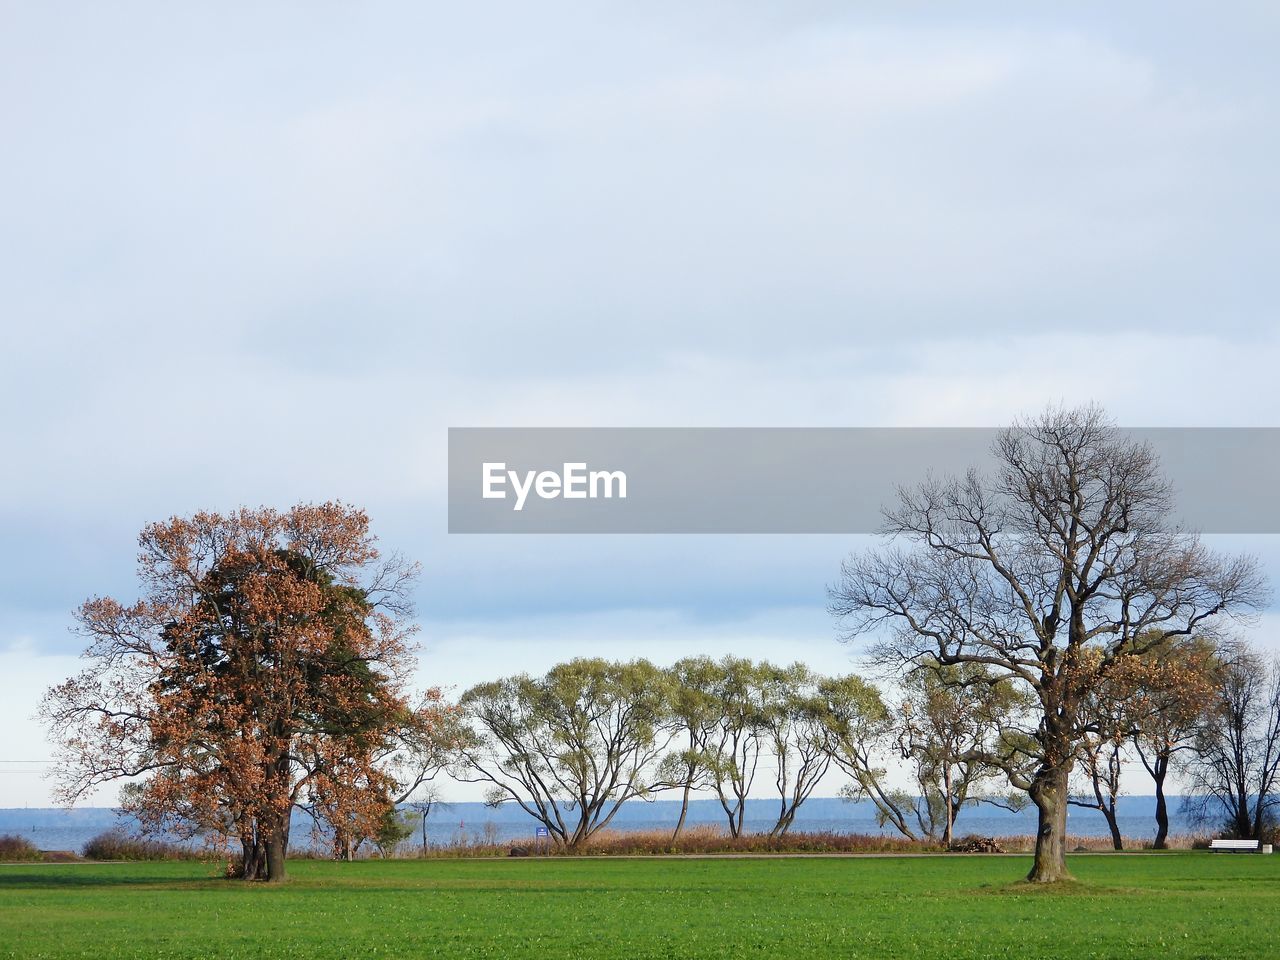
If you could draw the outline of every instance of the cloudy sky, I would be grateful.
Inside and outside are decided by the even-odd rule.
[[[850,662],[824,612],[824,588],[855,541],[838,537],[449,537],[445,531],[446,429],[451,426],[724,426],[999,425],[1051,402],[1100,401],[1125,425],[1278,425],[1275,224],[1280,221],[1279,13],[1261,1],[1214,8],[1181,3],[1064,5],[1056,12],[1015,5],[788,3],[620,4],[3,4],[0,8],[0,302],[4,469],[0,478],[0,806],[46,804],[43,734],[31,719],[42,689],[75,669],[69,611],[91,593],[133,597],[135,535],[144,522],[199,509],[339,498],[367,507],[385,544],[421,560],[422,679],[460,689],[497,671],[535,670],[577,653],[670,659],[695,652],[799,657],[830,671]],[[1272,537],[1236,540],[1280,572]]]

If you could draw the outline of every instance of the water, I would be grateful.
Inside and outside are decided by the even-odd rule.
[[[42,850],[79,850],[94,836],[117,827],[132,833],[137,825],[108,808],[55,809],[45,808],[0,809],[0,833],[24,836]],[[427,821],[428,843],[438,845],[467,841],[517,842],[532,839],[537,823],[512,804],[492,809],[480,803],[435,804]],[[824,832],[897,835],[891,827],[880,828],[875,822],[874,809],[869,803],[850,803],[834,798],[811,798],[801,809],[792,828],[795,832]],[[973,833],[986,836],[1033,835],[1037,821],[1033,807],[1016,814],[988,806],[965,809],[956,823],[957,835]],[[679,802],[671,800],[649,802],[633,801],[626,803],[610,824],[610,829],[621,831],[670,831],[679,816]],[[1124,836],[1139,839],[1154,837],[1154,797],[1125,797],[1120,800],[1120,826]],[[1069,835],[1107,837],[1106,821],[1098,812],[1073,807],[1068,818]],[[746,823],[748,832],[768,832],[776,819],[777,801],[749,800]],[[705,824],[724,825],[724,817],[718,802],[704,799],[691,802],[687,826]],[[292,833],[296,846],[308,846],[312,827],[310,819],[298,813]],[[1178,799],[1170,798],[1172,834],[1195,832],[1195,827],[1177,814]],[[409,843],[419,843],[421,834],[416,831]]]

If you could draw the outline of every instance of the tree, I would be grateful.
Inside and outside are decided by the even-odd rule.
[[[1097,727],[1085,710],[1086,695],[1124,656],[1141,654],[1149,643],[1174,643],[1209,630],[1227,614],[1257,607],[1266,595],[1262,579],[1252,559],[1219,557],[1171,522],[1172,496],[1150,446],[1125,438],[1097,408],[1054,410],[1001,432],[993,447],[996,472],[928,481],[899,491],[899,504],[887,510],[883,533],[900,542],[850,557],[830,595],[832,612],[846,626],[846,639],[874,634],[873,653],[881,664],[907,669],[924,661],[984,666],[1028,692],[1037,701],[1018,756],[991,757],[1038,808],[1038,832],[1030,882],[1053,882],[1066,877],[1065,840],[1068,781],[1082,738]]]
[[[1126,702],[1135,722],[1131,735],[1136,754],[1153,781],[1156,800],[1155,816],[1157,829],[1153,845],[1155,849],[1166,849],[1169,825],[1166,782],[1174,763],[1194,748],[1197,732],[1202,728],[1214,701],[1215,681],[1221,666],[1212,643],[1202,639],[1187,644],[1157,644],[1148,656],[1150,664],[1130,686]]]
[[[626,800],[650,795],[654,768],[670,735],[664,674],[645,659],[620,664],[597,659],[579,659],[556,666],[540,679],[522,675],[478,685],[465,692],[460,704],[477,729],[475,738],[461,746],[462,778],[491,783],[488,803],[512,802],[541,822],[556,843],[575,848],[609,823]]]
[[[402,812],[393,807],[388,807],[384,811],[373,839],[380,856],[384,859],[389,859],[395,856],[403,844],[415,831],[420,815],[415,812]]]
[[[1273,825],[1280,802],[1280,661],[1270,660],[1243,644],[1234,644],[1225,649],[1211,708],[1200,725],[1186,770],[1189,794],[1186,801],[1189,814],[1202,822],[1221,819],[1227,831],[1241,839],[1261,839],[1263,830]]]
[[[877,688],[856,675],[851,674],[842,677],[826,678],[819,683],[818,695],[824,703],[823,711],[827,725],[826,749],[833,762],[851,778],[851,782],[841,789],[841,795],[852,801],[871,800],[877,811],[879,825],[890,824],[909,839],[919,839],[906,811],[913,801],[907,792],[886,787],[887,771],[880,763],[892,740],[894,729],[892,717]]]
[[[421,831],[421,849],[424,857],[428,851],[428,842],[427,829],[429,817],[434,810],[446,808],[450,805],[444,801],[439,790],[433,786],[428,786],[419,793],[408,805],[418,814]]]
[[[951,846],[956,821],[963,807],[983,803],[1016,808],[1017,800],[982,790],[1002,772],[985,758],[1011,752],[1005,738],[1009,719],[1022,704],[1010,682],[993,680],[984,668],[971,666],[940,666],[935,664],[910,671],[904,679],[903,698],[896,712],[888,707],[875,687],[855,675],[825,680],[819,685],[831,722],[829,749],[836,764],[852,778],[841,793],[849,800],[871,800],[881,826],[888,824],[910,839],[926,838]],[[884,760],[893,755],[907,762],[912,789],[891,788]]]
[[[389,730],[383,741],[372,754],[370,767],[384,777],[389,791],[387,809],[409,801],[453,762],[457,750],[468,734],[457,708],[443,703],[438,690],[432,690],[420,696],[414,716],[432,717],[432,723],[412,723]],[[320,779],[310,787],[305,808],[312,816],[320,839],[330,841],[337,859],[353,860],[364,841],[375,840],[384,820],[376,809],[368,809],[368,783],[364,792],[350,790],[350,785],[359,782],[360,772],[353,769],[349,776],[338,779],[348,787],[335,791],[328,788],[328,780]],[[346,762],[342,757],[328,761],[328,766],[337,767]]]
[[[140,535],[139,573],[145,596],[129,607],[109,598],[90,599],[78,610],[79,627],[89,639],[90,668],[47,692],[41,712],[61,741],[57,759],[59,796],[70,804],[110,780],[129,779],[123,805],[150,829],[175,829],[239,840],[245,878],[284,881],[291,811],[311,799],[336,830],[358,829],[371,836],[400,784],[376,762],[397,737],[428,734],[438,719],[436,692],[414,707],[407,698],[406,679],[412,667],[409,589],[417,568],[394,557],[381,561],[365,513],[338,503],[279,511],[264,508],[227,514],[203,513],[150,525]]]
[[[1095,728],[1084,733],[1077,767],[1085,788],[1071,795],[1070,804],[1099,811],[1107,822],[1114,849],[1123,850],[1123,839],[1117,819],[1122,775],[1130,746],[1154,781],[1156,795],[1156,849],[1166,848],[1169,822],[1165,786],[1172,758],[1191,747],[1195,731],[1212,698],[1214,673],[1218,665],[1212,644],[1202,638],[1180,639],[1174,642],[1146,636],[1137,638],[1142,654],[1118,654],[1111,670],[1086,694],[1084,712],[1095,717]]]
[[[832,764],[832,754],[828,748],[830,724],[825,703],[819,692],[819,680],[804,664],[794,663],[787,667],[778,667],[765,663],[758,667],[761,722],[776,762],[775,783],[780,800],[778,815],[770,836],[785,835],[790,829],[801,806],[813,793]]]
[[[955,823],[963,807],[984,804],[1010,809],[1021,809],[1020,798],[992,791],[993,782],[1002,779],[1003,768],[1019,763],[1018,744],[1008,729],[1030,705],[1012,682],[995,678],[987,668],[968,664],[946,666],[934,663],[914,669],[907,674],[895,737],[901,757],[909,764],[914,792],[911,802],[915,820],[925,835],[950,847],[953,841]]]
[[[744,833],[746,801],[754,782],[761,754],[765,747],[766,730],[760,668],[749,659],[726,657],[717,663],[718,668],[710,678],[709,694],[717,722],[715,729],[707,738],[706,749],[710,785],[725,814],[731,836],[738,837]]]
[[[1173,758],[1192,747],[1195,733],[1212,699],[1217,662],[1213,645],[1201,637],[1173,642],[1143,637],[1138,642],[1146,651],[1140,655],[1117,656],[1113,667],[1086,696],[1085,712],[1094,715],[1097,729],[1084,733],[1078,767],[1086,789],[1071,797],[1071,804],[1100,811],[1106,819],[1115,850],[1123,847],[1117,812],[1122,773],[1130,745],[1155,785],[1157,830],[1154,845],[1158,850],[1166,847],[1169,823],[1165,785]]]
[[[709,748],[709,743],[718,726],[719,719],[713,690],[720,666],[707,656],[684,658],[668,669],[669,711],[670,726],[681,747],[667,754],[660,763],[655,789],[681,789],[681,809],[673,834],[673,839],[679,836],[686,820],[691,794],[711,786],[715,757]]]
[[[1086,732],[1081,741],[1078,768],[1087,785],[1088,792],[1075,792],[1068,796],[1068,804],[1098,811],[1102,814],[1108,826],[1114,850],[1123,850],[1123,840],[1118,821],[1118,801],[1121,791],[1121,777],[1125,756],[1125,747],[1128,742],[1127,733],[1122,722],[1108,723],[1100,720],[1101,730]]]

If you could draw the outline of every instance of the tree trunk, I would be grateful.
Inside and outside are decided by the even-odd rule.
[[[1065,845],[1069,766],[1040,768],[1031,784],[1030,797],[1037,807],[1038,825],[1033,867],[1027,877],[1028,882],[1051,883],[1071,878],[1065,867]]]
[[[943,770],[944,806],[945,823],[944,828],[944,848],[950,851],[953,841],[953,828],[955,813],[953,785],[951,768],[950,764],[945,764]]]
[[[1238,787],[1235,799],[1235,808],[1232,818],[1232,831],[1238,839],[1253,839],[1253,822],[1250,809],[1249,796],[1246,790]]]
[[[1118,824],[1117,814],[1114,805],[1108,805],[1102,810],[1107,821],[1111,836],[1114,850],[1119,851],[1123,851],[1123,839]]]
[[[1155,786],[1156,805],[1155,816],[1157,827],[1153,848],[1159,850],[1168,849],[1167,839],[1169,830],[1169,818],[1164,786],[1168,770],[1168,758],[1157,756],[1152,774]]]
[[[252,881],[263,878],[265,869],[265,856],[261,843],[255,835],[241,836],[242,855],[241,880]]]
[[[726,811],[730,835],[735,838],[741,836],[745,812],[745,799],[735,794],[737,805],[732,807],[722,801],[722,805]]]
[[[691,788],[691,781],[686,781],[683,792],[682,804],[677,824],[672,835],[672,839],[675,840],[681,832],[685,821],[689,804]]]
[[[274,883],[286,881],[286,860],[289,835],[289,813],[285,813],[276,823],[272,824],[266,839],[266,881]]]
[[[283,882],[286,878],[285,864],[286,854],[286,844],[281,836],[268,839],[266,846],[266,881],[274,883]]]

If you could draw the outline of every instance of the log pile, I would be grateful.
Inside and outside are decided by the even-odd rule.
[[[950,852],[969,853],[1005,853],[1004,849],[998,844],[994,838],[969,835],[953,842],[949,848]]]

